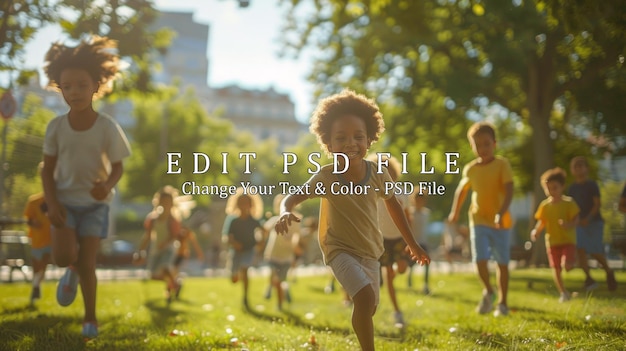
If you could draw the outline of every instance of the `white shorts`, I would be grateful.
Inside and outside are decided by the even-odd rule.
[[[371,284],[375,297],[375,305],[379,305],[380,269],[380,264],[378,260],[374,259],[358,258],[342,251],[334,258],[328,264],[337,280],[343,287],[352,299],[362,288]]]

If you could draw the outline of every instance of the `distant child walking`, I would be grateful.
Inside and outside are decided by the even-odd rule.
[[[531,240],[536,241],[544,228],[546,233],[545,242],[550,265],[553,269],[555,282],[560,295],[559,302],[564,302],[570,300],[571,295],[565,287],[562,278],[562,269],[569,271],[575,267],[576,259],[576,237],[575,228],[578,218],[579,208],[572,198],[564,195],[566,175],[564,170],[558,167],[544,172],[541,178],[541,183],[547,198],[541,202],[535,214],[536,224],[531,233]]]
[[[27,220],[28,230],[28,236],[31,240],[31,253],[33,269],[32,289],[30,299],[31,304],[41,297],[40,284],[45,278],[46,266],[51,263],[51,224],[46,212],[48,212],[43,193],[30,195],[23,213]],[[44,166],[41,163],[40,169]]]
[[[146,250],[149,244],[149,252],[147,255],[147,264],[148,270],[152,279],[163,280],[166,285],[166,300],[169,305],[175,296],[179,294],[180,286],[177,281],[175,264],[174,260],[180,244],[179,240],[182,232],[181,214],[177,211],[175,200],[178,195],[178,191],[171,186],[164,186],[161,190],[155,193],[152,201],[153,209],[146,217],[144,223],[144,233],[139,248],[139,259],[146,257]]]
[[[513,180],[512,171],[508,160],[503,157],[495,155],[496,143],[496,137],[495,128],[487,122],[477,122],[469,128],[467,136],[473,151],[477,158],[466,165],[463,170],[463,176],[456,189],[450,213],[448,217],[450,224],[456,225],[461,207],[469,191],[472,190],[471,204],[469,209],[470,235],[472,258],[476,265],[479,278],[484,287],[483,296],[477,308],[477,312],[481,314],[489,313],[493,308],[494,290],[490,282],[490,276],[488,268],[488,261],[492,256],[497,263],[497,276],[499,295],[498,303],[493,316],[503,316],[508,315],[509,309],[507,303],[509,276],[508,266],[510,258],[510,230],[512,223],[509,208],[513,194]]]
[[[236,194],[229,197],[226,208],[227,218],[224,225],[223,232],[231,249],[229,260],[232,282],[236,283],[241,279],[243,284],[243,307],[249,310],[248,296],[249,286],[248,269],[252,264],[255,255],[255,251],[257,244],[264,235],[257,235],[255,231],[259,230],[263,233],[264,229],[257,218],[260,218],[263,212],[263,207],[261,198],[257,195],[244,194],[242,188],[239,188]]]
[[[114,119],[93,109],[92,100],[111,90],[110,82],[117,76],[119,57],[115,54],[116,42],[106,38],[94,36],[81,42],[75,47],[69,47],[59,43],[54,43],[45,56],[45,70],[50,86],[59,89],[69,107],[69,112],[51,120],[47,127],[43,146],[44,162],[42,177],[49,218],[52,224],[52,257],[57,266],[68,267],[58,285],[57,300],[60,305],[67,306],[74,301],[79,281],[84,302],[83,336],[87,338],[97,337],[98,327],[95,310],[97,283],[95,268],[97,253],[101,240],[107,236],[109,205],[114,195],[114,188],[123,174],[123,159],[130,155],[130,149],[125,134]]]
[[[307,181],[312,191],[308,194],[290,194],[282,201],[280,218],[275,227],[278,233],[287,233],[292,222],[299,222],[300,218],[293,214],[294,207],[305,200],[315,197],[321,197],[319,229],[319,240],[325,264],[331,268],[334,275],[352,298],[353,302],[352,325],[361,347],[364,351],[375,350],[373,316],[379,303],[380,265],[378,261],[384,251],[383,238],[378,226],[377,197],[384,197],[385,205],[408,246],[412,260],[428,265],[430,257],[415,241],[401,205],[392,192],[386,194],[382,191],[367,191],[360,195],[352,194],[340,195],[331,193],[339,185],[356,186],[369,186],[373,189],[384,189],[384,182],[393,182],[385,166],[379,172],[375,164],[364,159],[371,144],[378,140],[384,128],[382,115],[374,101],[349,90],[344,91],[324,99],[318,105],[313,115],[310,128],[311,132],[316,135],[319,145],[330,155],[336,155],[338,163],[325,165]],[[333,172],[335,165],[339,171],[346,169],[344,173]]]
[[[605,271],[608,290],[613,291],[617,289],[617,282],[613,271],[609,266],[604,252],[603,241],[604,221],[600,212],[600,191],[597,183],[593,180],[589,179],[589,165],[587,160],[584,156],[573,157],[570,163],[570,169],[574,177],[575,181],[568,189],[568,193],[575,201],[580,208],[579,221],[576,228],[577,244],[577,249],[579,264],[585,274],[586,278],[584,285],[586,292],[597,288],[597,283],[591,276],[587,260],[589,255],[599,263]]]

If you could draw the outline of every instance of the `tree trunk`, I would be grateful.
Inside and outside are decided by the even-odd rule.
[[[533,179],[533,198],[531,202],[531,216],[530,221],[532,226],[534,226],[534,214],[541,200],[546,197],[540,183],[541,174],[554,166],[554,148],[549,121],[554,101],[554,98],[550,96],[551,79],[552,75],[545,71],[551,67],[543,64],[547,59],[542,58],[534,64],[531,64],[529,70],[529,84],[527,102],[530,116],[529,120],[530,124],[533,129],[532,139],[534,160]],[[540,266],[547,265],[547,257],[545,244],[545,240],[538,240],[533,247],[533,251],[531,263],[536,266]]]

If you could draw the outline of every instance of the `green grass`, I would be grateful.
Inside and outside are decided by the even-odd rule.
[[[80,294],[71,306],[62,309],[55,302],[55,282],[46,282],[42,287],[43,298],[32,308],[27,304],[31,286],[26,283],[2,284],[0,300],[0,350],[216,350],[227,349],[240,350],[245,347],[252,350],[358,350],[358,344],[350,326],[350,308],[343,307],[341,293],[323,294],[323,288],[328,281],[328,276],[301,277],[291,286],[294,302],[283,312],[277,311],[275,299],[265,300],[262,296],[267,282],[265,276],[251,280],[250,303],[253,311],[245,312],[241,306],[241,284],[233,284],[226,278],[187,278],[180,299],[167,308],[163,295],[164,288],[161,282],[127,281],[100,281],[98,296],[99,338],[86,342],[81,339],[82,300]],[[396,280],[400,301],[408,326],[402,330],[393,327],[392,312],[386,290],[381,290],[381,303],[375,316],[376,350],[626,350],[626,272],[618,272],[617,279],[621,284],[617,292],[609,293],[604,285],[588,296],[580,296],[567,303],[559,304],[549,269],[513,270],[509,295],[510,316],[503,318],[476,314],[473,310],[481,294],[476,276],[468,273],[446,274],[431,274],[431,296],[421,296],[421,276],[414,276],[415,291],[406,288],[406,274]],[[583,275],[578,271],[565,275],[566,285],[574,291],[582,285]],[[318,345],[310,346],[309,339],[313,333]],[[603,278],[602,271],[594,270],[594,277]]]

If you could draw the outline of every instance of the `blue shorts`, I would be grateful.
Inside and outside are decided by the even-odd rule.
[[[35,260],[41,261],[43,258],[45,254],[50,254],[52,250],[51,246],[44,246],[46,247],[36,248],[32,248],[31,250],[31,254],[32,258],[37,259]]]
[[[481,225],[480,225],[470,227],[471,250],[473,262],[488,260],[492,257],[499,264],[508,264],[510,260],[510,229],[498,229]]]
[[[231,274],[236,274],[240,270],[249,268],[252,264],[255,254],[254,246],[253,248],[246,250],[240,251],[232,250],[231,253],[232,257],[231,264]]]
[[[100,203],[86,206],[64,205],[67,213],[65,226],[75,229],[77,237],[84,237],[91,236],[98,237],[102,239],[106,238],[108,233],[109,219],[109,208],[108,204]]]
[[[576,228],[577,249],[584,249],[587,254],[604,254],[603,240],[603,236],[604,220],[596,220],[583,227],[579,225]]]
[[[341,252],[331,260],[328,264],[337,280],[349,295],[352,298],[362,289],[368,285],[371,285],[375,295],[375,305],[379,305],[380,269],[380,265],[379,261],[374,259],[358,258],[347,253]]]

